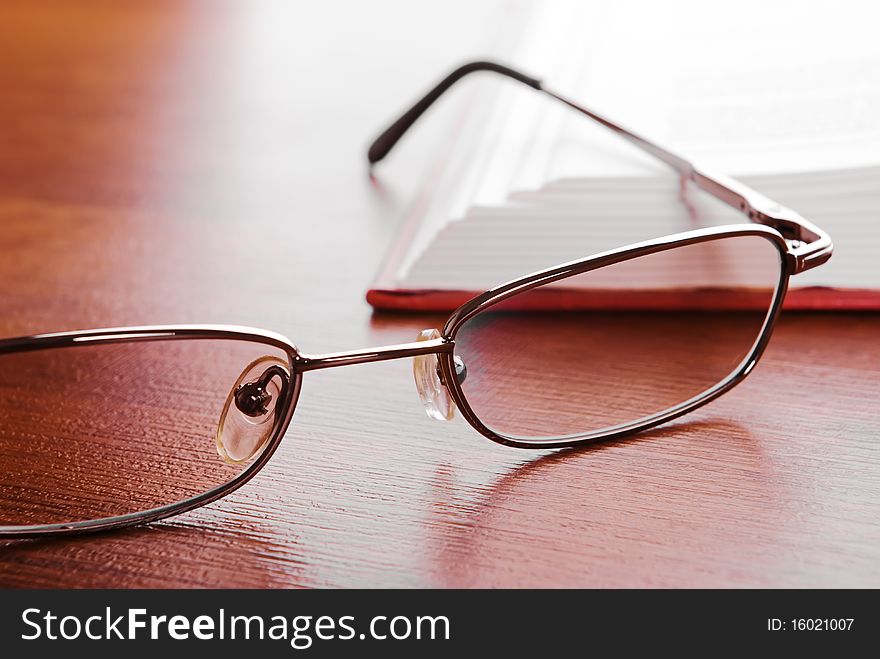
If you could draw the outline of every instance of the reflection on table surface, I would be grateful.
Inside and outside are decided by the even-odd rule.
[[[783,321],[762,366],[738,389],[695,414],[639,436],[576,450],[525,452],[494,445],[459,420],[449,424],[431,421],[421,412],[408,363],[395,362],[309,374],[292,427],[267,469],[239,492],[204,509],[150,527],[66,541],[9,543],[1,549],[0,576],[4,584],[155,585],[434,585],[760,585],[833,583],[864,584],[878,580],[874,550],[880,535],[876,518],[877,492],[870,477],[877,410],[863,401],[880,390],[880,368],[862,366],[871,356],[865,337],[877,331],[877,320],[865,316],[795,315]],[[398,342],[443,318],[374,316],[368,343]],[[852,562],[842,568],[828,547],[829,538],[848,544]],[[792,381],[813,383],[797,392],[786,384]],[[77,570],[58,570],[76,557]],[[100,566],[110,559],[116,567],[109,571]],[[154,557],[164,556],[160,570]]]

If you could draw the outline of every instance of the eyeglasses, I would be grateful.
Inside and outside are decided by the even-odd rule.
[[[423,112],[460,78],[477,71],[493,72],[530,86],[604,126],[666,163],[684,179],[745,214],[750,223],[700,229],[638,243],[544,270],[507,283],[471,299],[452,314],[442,329],[424,330],[413,343],[321,355],[306,355],[282,335],[262,330],[222,326],[149,326],[46,334],[0,341],[0,538],[31,537],[101,530],[157,520],[204,505],[241,487],[270,460],[290,424],[305,373],[313,370],[412,357],[417,390],[430,417],[448,420],[456,407],[476,430],[493,441],[519,448],[564,447],[636,433],[689,412],[736,386],[753,368],[765,348],[781,308],[789,277],[824,263],[832,255],[830,236],[795,213],[735,181],[709,172],[550,90],[537,80],[499,64],[475,61],[452,72],[385,131],[368,150],[371,165],[383,159]]]

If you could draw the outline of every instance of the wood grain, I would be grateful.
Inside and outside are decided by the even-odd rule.
[[[437,110],[370,183],[365,171],[364,148],[382,124],[448,65],[484,50],[499,8],[490,2],[467,24],[449,7],[428,9],[401,2],[372,6],[293,3],[33,3],[20,0],[0,6],[0,280],[3,298],[2,335],[126,324],[181,322],[245,323],[278,330],[314,352],[412,340],[420,329],[442,323],[440,316],[373,315],[362,298],[396,226],[455,116],[455,99]],[[493,445],[460,421],[433,423],[421,412],[408,363],[394,362],[307,374],[292,427],[271,464],[247,486],[215,505],[148,527],[69,540],[10,542],[0,547],[0,585],[17,587],[526,586],[880,586],[880,348],[880,317],[873,314],[785,314],[763,361],[742,386],[687,419],[632,439],[576,451],[528,452]],[[514,20],[521,5],[504,5]]]

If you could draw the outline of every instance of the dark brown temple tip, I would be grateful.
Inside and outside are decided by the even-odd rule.
[[[538,90],[541,90],[541,81],[503,65],[487,61],[475,61],[464,64],[450,73],[374,140],[368,151],[368,160],[371,166],[380,161],[389,153],[404,134],[435,101],[456,82],[462,78],[474,72],[490,72],[502,75]]]

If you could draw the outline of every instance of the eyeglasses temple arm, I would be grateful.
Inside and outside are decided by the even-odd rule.
[[[627,141],[667,164],[685,180],[692,182],[701,189],[746,215],[751,221],[776,228],[791,243],[791,252],[796,259],[795,272],[803,271],[821,264],[830,258],[833,247],[829,235],[793,211],[769,199],[741,183],[723,175],[713,174],[699,168],[687,159],[625,128],[601,115],[546,88],[540,80],[503,65],[486,61],[476,61],[465,64],[454,70],[429,91],[373,141],[368,151],[368,159],[371,166],[383,159],[409,129],[436,100],[460,79],[474,72],[489,72],[498,74],[542,92],[611,130]]]
[[[371,166],[380,161],[390,152],[400,139],[421,116],[433,104],[451,87],[459,80],[472,73],[484,71],[498,74],[516,81],[537,90],[543,89],[541,81],[503,65],[486,61],[476,61],[462,65],[450,73],[420,99],[375,139],[368,150],[368,160]]]

